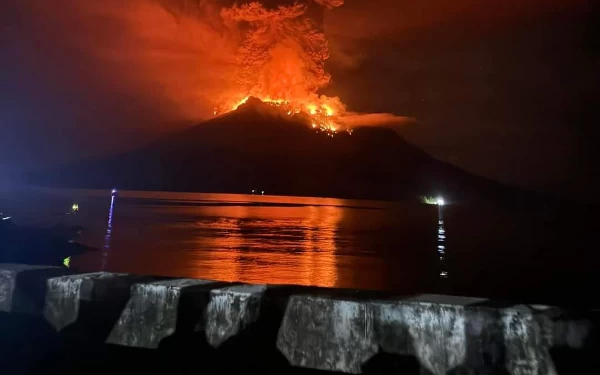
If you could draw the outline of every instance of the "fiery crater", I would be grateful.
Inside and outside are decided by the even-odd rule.
[[[298,0],[289,5],[266,6],[261,2],[253,1],[219,9],[222,23],[230,30],[236,41],[236,52],[231,79],[234,83],[215,98],[216,104],[212,113],[216,116],[235,110],[252,96],[280,110],[290,116],[304,112],[310,119],[309,124],[317,132],[331,136],[342,130],[352,132],[351,127],[360,126],[402,123],[413,120],[384,113],[366,114],[349,112],[339,98],[319,95],[319,91],[329,83],[331,78],[325,69],[325,62],[329,57],[329,50],[322,24],[324,13],[343,5],[343,0]]]
[[[236,31],[238,38],[238,45],[236,57],[235,79],[238,87],[228,94],[224,93],[215,108],[214,115],[219,115],[236,109],[251,97],[255,97],[291,116],[303,112],[309,115],[311,127],[332,137],[341,127],[338,117],[345,112],[345,108],[339,98],[318,95],[318,91],[330,82],[330,76],[325,70],[325,62],[329,57],[329,50],[320,19],[323,14],[323,8],[331,9],[342,5],[342,0],[307,0],[289,5],[267,6],[260,2],[254,1],[221,9],[220,15],[225,25]]]
[[[305,114],[311,119],[310,124],[315,131],[324,133],[332,137],[341,127],[337,121],[339,116],[338,111],[328,104],[315,103],[301,104],[282,99],[261,98],[262,102],[276,108],[286,115],[291,116],[301,113]],[[215,107],[214,114],[216,116],[236,110],[242,105],[247,102],[250,96],[247,96],[242,99],[228,106]],[[350,134],[351,130],[347,129]]]

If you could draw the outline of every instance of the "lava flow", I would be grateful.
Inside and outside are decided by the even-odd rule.
[[[319,104],[309,104],[304,106],[282,99],[274,99],[266,98],[261,100],[264,103],[276,108],[286,115],[293,116],[302,112],[309,117],[312,128],[318,132],[322,132],[332,137],[341,127],[337,122],[338,116],[335,110],[327,104],[317,105]],[[228,109],[221,111],[215,108],[214,115],[218,115],[235,110],[247,102],[250,96],[247,96],[233,105]],[[351,129],[347,129],[350,134]]]
[[[325,70],[324,62],[329,56],[328,45],[321,27],[311,14],[321,14],[321,7],[333,8],[342,5],[342,0],[314,0],[303,4],[297,3],[268,8],[257,1],[222,9],[220,13],[224,24],[239,33],[239,46],[237,50],[235,76],[240,91],[224,95],[215,107],[214,115],[219,115],[236,109],[251,97],[255,97],[291,116],[303,112],[310,116],[312,128],[332,136],[342,127],[338,120],[345,112],[345,108],[340,99],[317,94],[318,90],[329,83],[331,77]]]

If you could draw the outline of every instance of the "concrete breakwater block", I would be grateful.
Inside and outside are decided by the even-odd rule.
[[[372,313],[370,307],[359,301],[338,300],[312,296],[291,296],[278,335],[277,344],[278,348],[293,366],[324,370],[330,370],[351,373],[360,373],[362,364],[378,352],[377,343],[374,338]]]
[[[349,373],[361,373],[363,365],[378,352],[414,356],[429,373],[440,375],[459,367],[467,368],[478,373],[500,368],[516,375],[553,374],[554,368],[548,350],[552,344],[554,331],[553,324],[546,311],[541,313],[526,307],[497,309],[480,305],[482,301],[477,299],[428,296],[406,300],[365,301],[298,295],[291,297],[278,335],[277,346],[292,365],[323,370],[331,370]]]
[[[267,289],[266,285],[237,285],[233,286],[212,290],[210,294],[210,301],[207,306],[203,323],[204,327],[198,327],[206,332],[206,337],[209,344],[214,347],[218,347],[227,340],[236,335],[249,325],[257,321],[260,314],[260,308],[263,295]]]
[[[0,312],[15,313],[40,314],[43,308],[46,289],[46,279],[69,273],[68,269],[61,267],[57,267],[37,265],[9,264],[0,264]]]
[[[96,272],[51,278],[47,280],[47,290],[43,315],[47,320],[58,332],[78,320],[80,313],[81,302],[93,302],[108,308],[118,306],[128,300],[131,285],[136,282],[150,279],[146,277],[117,273],[101,272]]]
[[[212,281],[189,279],[175,279],[135,284],[131,287],[131,297],[108,338],[107,343],[140,348],[158,348],[161,341],[175,332],[182,299],[186,294],[196,300],[196,305],[201,308],[205,307],[208,301],[208,292],[216,283]]]
[[[267,287],[263,285],[234,285],[211,281],[188,279],[174,279],[134,284],[131,289],[131,297],[109,336],[107,343],[140,348],[158,348],[161,341],[174,334],[177,328],[179,316],[183,313],[194,314],[192,318],[195,323],[194,331],[205,333],[207,341],[212,347],[217,347],[240,332],[258,319],[262,295]],[[181,307],[183,299],[187,300],[185,307]],[[181,311],[182,308],[193,311]]]

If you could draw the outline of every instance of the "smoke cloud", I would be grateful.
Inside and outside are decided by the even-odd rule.
[[[53,108],[42,116],[51,117],[58,112],[65,114],[54,118],[69,124],[62,127],[98,127],[92,133],[101,133],[103,129],[143,129],[165,130],[165,124],[190,124],[212,116],[215,104],[229,100],[238,100],[248,95],[303,101],[314,100],[344,110],[340,99],[321,96],[318,91],[327,85],[331,78],[324,68],[329,55],[328,43],[324,35],[323,12],[336,12],[343,0],[326,0],[239,2],[228,0],[57,0],[50,2],[42,0],[22,0],[11,5],[11,26],[8,31],[21,84],[28,87],[23,94],[29,99],[36,96],[38,110],[43,111],[42,102]]]
[[[415,123],[418,121],[412,117],[399,116],[387,113],[372,113],[368,114],[352,113],[347,113],[346,115],[340,118],[340,122],[346,127],[351,128],[363,126],[389,126],[393,127]]]
[[[222,9],[221,14],[225,23],[231,31],[242,33],[241,43],[236,55],[239,66],[237,77],[239,88],[244,94],[264,98],[268,97],[293,101],[304,100],[308,94],[316,94],[317,90],[329,83],[330,77],[325,71],[325,61],[328,57],[327,43],[324,33],[320,31],[316,22],[307,15],[307,5],[296,3],[292,5],[268,9],[258,2],[253,2]]]

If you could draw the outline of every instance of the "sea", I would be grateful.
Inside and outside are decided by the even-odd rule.
[[[85,190],[11,186],[0,189],[0,211],[12,217],[17,224],[44,227],[56,225],[81,225],[84,229],[76,241],[94,248],[89,253],[70,259],[69,267],[84,272],[105,271],[250,283],[295,285],[366,290],[405,295],[431,293],[473,296],[503,301],[542,304],[565,304],[589,307],[599,305],[597,294],[587,294],[586,289],[593,285],[600,269],[596,263],[598,220],[593,207],[572,209],[514,208],[497,205],[444,200],[443,205],[424,203],[418,199],[394,202],[311,197],[274,196],[258,191],[248,195],[229,194],[130,191]]]

